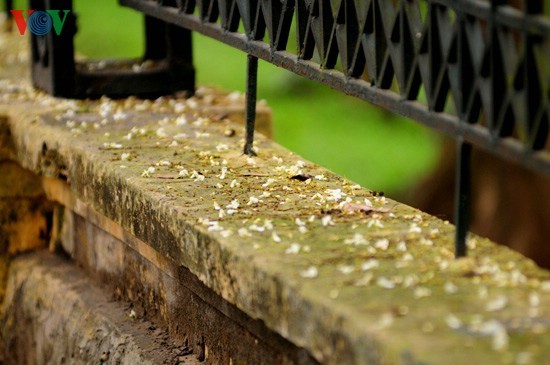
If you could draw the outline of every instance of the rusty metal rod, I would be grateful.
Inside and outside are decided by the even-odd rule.
[[[461,136],[457,140],[457,154],[455,184],[455,224],[456,228],[455,245],[455,258],[465,257],[467,253],[467,248],[466,241],[469,225],[471,194],[471,157],[472,145],[464,140]]]
[[[251,156],[257,156],[253,149],[254,133],[256,114],[257,84],[258,58],[249,54],[248,56],[247,67],[246,94],[246,110],[245,114],[246,124],[246,140],[244,148],[244,154]]]
[[[8,24],[8,30],[11,24],[12,14],[11,16],[11,11],[13,8],[13,0],[6,0],[5,3],[5,8],[6,20]]]

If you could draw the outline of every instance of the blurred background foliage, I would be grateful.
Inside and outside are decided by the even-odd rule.
[[[330,169],[364,186],[398,198],[411,186],[432,170],[435,165],[440,142],[436,134],[417,123],[397,116],[366,103],[300,77],[260,60],[258,99],[265,99],[273,110],[275,139],[279,143],[307,159]],[[76,50],[85,56],[93,58],[139,57],[143,50],[143,16],[136,11],[119,6],[115,0],[74,0],[74,9],[78,16],[78,33],[76,39]],[[223,44],[194,33],[194,57],[198,84],[216,86],[228,91],[238,90],[244,92],[246,72],[246,55]],[[26,9],[25,2],[17,0],[15,8]]]

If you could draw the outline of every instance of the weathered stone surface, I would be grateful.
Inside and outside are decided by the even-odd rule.
[[[155,364],[177,364],[179,356],[186,364],[199,364],[194,356],[186,355],[185,346],[170,339],[165,331],[142,319],[136,318],[132,310],[113,300],[90,280],[83,272],[68,261],[41,251],[14,259],[11,267],[3,320],[2,331],[6,364]]]
[[[88,274],[104,283],[114,294],[115,298],[130,303],[138,318],[145,317],[168,328],[171,338],[184,339],[196,355],[203,354],[205,361],[210,364],[261,364],[266,365],[317,364],[305,350],[298,348],[270,330],[260,321],[252,319],[209,289],[186,269],[161,256],[148,245],[125,232],[114,222],[87,207],[85,211],[79,211],[83,216],[76,214],[67,208],[63,210],[58,242]]]
[[[41,177],[34,174],[27,170],[23,169],[20,165],[13,161],[9,160],[0,160],[0,176],[2,177],[0,180],[0,199],[13,198],[39,198],[44,196],[44,192],[42,188],[42,181]]]
[[[13,148],[13,142],[11,138],[11,134],[7,120],[4,116],[0,116],[0,160],[3,160],[13,158],[14,149]]]
[[[10,255],[46,246],[47,245],[48,229],[47,221],[51,210],[51,204],[42,199],[0,199],[0,250]]]
[[[241,154],[243,131],[229,122],[206,118],[198,106],[216,102],[207,91],[190,100],[166,98],[151,103],[137,100],[59,101],[28,88],[5,70],[0,69],[0,113],[7,116],[18,162],[35,173],[66,180],[74,197],[49,195],[77,212],[91,208],[121,227],[116,228],[148,244],[157,254],[179,266],[186,267],[207,286],[248,315],[259,320],[297,346],[306,348],[319,362],[330,364],[487,364],[523,362],[544,363],[550,356],[550,274],[516,253],[479,237],[469,238],[470,258],[454,261],[452,253],[454,226],[374,193],[304,160],[259,135],[255,144],[260,156],[251,159]]]
[[[46,200],[40,177],[22,168],[13,161],[0,159],[0,302],[3,297],[10,257],[15,254],[46,246],[49,232],[48,222],[52,209],[52,204]]]

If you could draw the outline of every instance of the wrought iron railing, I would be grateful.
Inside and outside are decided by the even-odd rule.
[[[115,70],[91,71],[73,61],[72,33],[58,36],[33,37],[34,83],[57,95],[76,97],[135,94],[155,95],[183,88],[192,91],[194,80],[191,57],[190,31],[198,32],[248,53],[247,84],[247,137],[244,152],[252,155],[258,58],[420,122],[456,138],[458,143],[456,206],[456,256],[465,256],[470,190],[470,157],[472,144],[546,175],[550,175],[550,154],[543,148],[548,147],[550,111],[550,18],[544,15],[544,0],[507,1],[501,0],[297,0],[120,0],[121,4],[138,10],[146,15],[146,58],[158,61],[160,65],[155,75],[125,73]],[[66,8],[71,6],[71,0],[30,0],[36,6]],[[74,69],[67,80],[66,67],[62,72],[55,65],[62,59],[70,59]],[[296,32],[297,50],[287,50],[292,29]],[[157,83],[163,77],[172,79],[170,83]],[[63,72],[66,78],[58,79]]]

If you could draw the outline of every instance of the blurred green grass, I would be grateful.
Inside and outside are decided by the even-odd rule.
[[[258,99],[266,99],[273,110],[275,137],[276,141],[307,159],[326,167],[368,188],[384,191],[394,196],[399,195],[429,171],[435,163],[439,146],[438,139],[433,133],[417,123],[399,117],[323,86],[297,76],[260,60]],[[78,32],[75,43],[77,51],[91,58],[138,57],[143,51],[142,15],[132,10],[120,7],[114,0],[75,0],[74,9],[78,16]],[[194,57],[198,84],[218,86],[223,89],[244,91],[246,63],[246,55],[223,44],[194,33]]]

